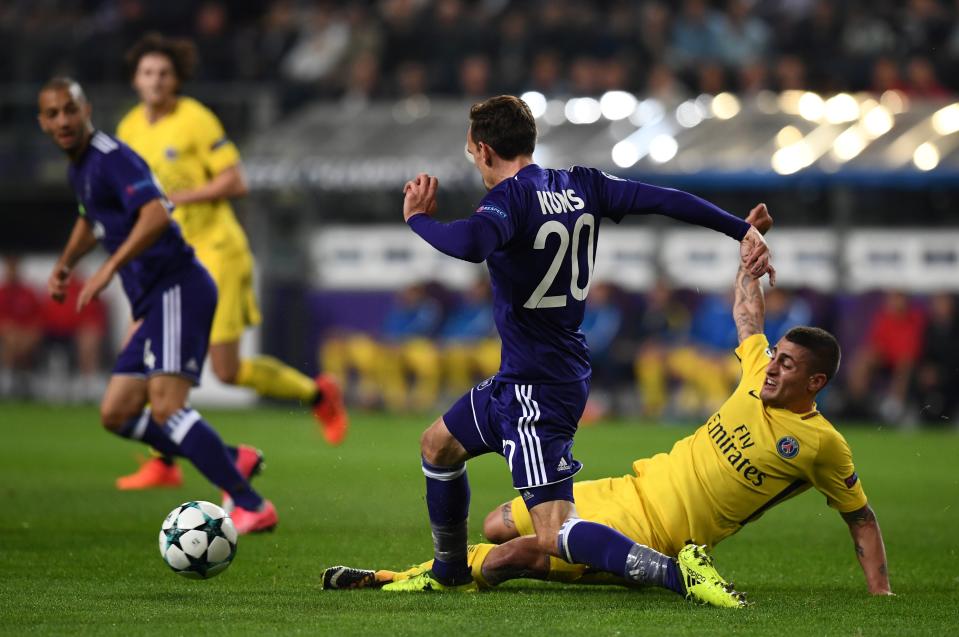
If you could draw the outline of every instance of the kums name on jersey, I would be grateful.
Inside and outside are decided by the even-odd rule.
[[[580,210],[585,207],[585,203],[583,199],[579,197],[572,188],[557,192],[536,190],[536,192],[541,208],[542,215],[559,214],[576,210]]]

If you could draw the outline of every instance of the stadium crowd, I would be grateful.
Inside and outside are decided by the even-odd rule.
[[[644,294],[628,293],[608,283],[593,282],[582,328],[590,345],[593,367],[592,398],[584,418],[591,421],[613,412],[665,421],[707,417],[721,404],[738,381],[739,366],[732,353],[738,343],[729,294],[704,294],[659,284]],[[823,396],[825,409],[835,416],[858,420],[879,419],[888,423],[954,425],[959,399],[952,390],[959,381],[959,318],[954,297],[948,294],[910,297],[895,290],[859,295],[825,295],[804,290],[769,289],[766,302],[766,334],[772,344],[795,325],[816,324],[836,332],[846,352],[838,386]],[[460,296],[430,285],[417,285],[398,292],[378,331],[370,332],[337,327],[326,334],[319,346],[319,366],[339,377],[358,404],[395,410],[428,410],[461,394],[470,384],[492,375],[498,367],[498,349],[487,288],[483,282]]]
[[[201,57],[198,80],[216,82],[247,81],[276,84],[288,109],[312,98],[364,99],[430,94],[473,97],[535,89],[548,94],[596,94],[609,89],[623,89],[668,98],[727,90],[749,93],[764,89],[875,90],[898,89],[918,96],[941,97],[959,90],[959,4],[942,0],[687,0],[668,2],[657,0],[543,0],[524,2],[501,0],[390,0],[345,2],[274,0],[239,2],[168,0],[53,0],[30,2],[0,1],[0,82],[35,82],[48,77],[52,69],[71,74],[88,83],[126,83],[123,54],[144,32],[153,30],[194,39]],[[31,55],[17,55],[28,43]]]
[[[951,426],[959,415],[959,396],[952,388],[959,386],[959,314],[954,297],[948,294],[909,296],[897,290],[845,296],[775,288],[767,291],[765,332],[773,344],[793,325],[818,324],[838,334],[846,353],[837,387],[824,394],[825,408],[833,415],[858,420],[878,419],[895,424],[927,423]],[[631,293],[597,280],[590,291],[583,326],[593,360],[593,396],[584,419],[593,420],[608,414],[641,415],[648,419],[682,420],[707,416],[722,402],[738,379],[739,367],[731,353],[737,341],[731,310],[731,295],[700,293],[659,284],[644,294]],[[363,331],[343,324],[323,334],[317,352],[317,366],[341,379],[354,405],[400,412],[432,410],[498,370],[499,346],[494,327],[488,285],[484,278],[463,292],[454,292],[433,284],[417,285],[395,292],[378,329]],[[0,277],[0,399],[55,396],[85,402],[99,397],[106,373],[108,317],[104,301],[97,300],[77,315],[73,310],[82,281],[73,281],[67,302],[58,305],[20,275],[19,258],[7,254]]]

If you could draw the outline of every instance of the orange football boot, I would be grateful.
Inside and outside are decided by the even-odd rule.
[[[182,471],[176,464],[168,464],[158,457],[153,457],[143,462],[138,470],[132,474],[117,478],[116,487],[120,490],[141,490],[159,488],[177,488],[182,486],[183,482]]]
[[[328,374],[319,374],[315,380],[317,389],[321,397],[313,407],[314,416],[321,425],[324,437],[330,445],[340,445],[345,438],[349,424],[348,415],[344,404],[341,390],[335,378]]]

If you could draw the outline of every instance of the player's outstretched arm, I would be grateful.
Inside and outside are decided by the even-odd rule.
[[[84,218],[78,216],[67,243],[48,280],[48,291],[51,297],[58,303],[62,303],[66,296],[69,278],[73,268],[80,259],[91,251],[96,245],[97,241],[89,224]]]
[[[169,195],[170,201],[176,205],[240,198],[248,195],[248,186],[241,164],[236,164],[225,169],[216,175],[208,182],[192,190],[174,192]]]
[[[738,339],[740,343],[754,334],[762,333],[763,329],[765,308],[763,292],[758,278],[754,277],[748,270],[745,260],[742,260],[736,276],[734,295],[733,315],[737,329]],[[763,235],[772,227],[772,218],[769,214],[765,204],[759,204],[750,213],[746,220],[751,225],[751,230]],[[774,281],[775,272],[770,265],[770,278]]]
[[[711,203],[690,193],[679,190],[655,186],[640,182],[616,178],[597,171],[599,187],[607,213],[615,219],[628,214],[658,214],[721,232],[741,242],[741,253],[747,270],[752,276],[759,278],[771,270],[769,247],[759,233],[743,220]]]
[[[841,514],[848,525],[853,539],[857,556],[865,576],[869,592],[874,595],[892,595],[888,574],[886,555],[882,536],[876,516],[868,504],[862,508],[848,513]]]
[[[404,219],[413,231],[439,251],[452,257],[476,263],[484,261],[500,244],[500,236],[492,223],[473,215],[466,219],[447,223],[438,222],[430,216],[436,212],[436,193],[439,185],[436,178],[423,173],[404,185]]]
[[[79,310],[100,293],[110,282],[118,270],[155,243],[171,223],[171,216],[159,198],[149,201],[140,208],[138,217],[126,240],[116,249],[112,255],[85,284],[79,295],[77,304]]]

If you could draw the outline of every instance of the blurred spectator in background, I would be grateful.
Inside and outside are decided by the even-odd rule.
[[[291,93],[293,100],[301,101],[315,97],[331,90],[333,81],[347,50],[350,40],[350,28],[348,22],[328,3],[320,3],[310,7],[301,21],[299,32],[294,43],[282,61],[280,69],[284,77],[294,84]]]
[[[931,99],[942,99],[947,97],[952,93],[941,84],[937,77],[936,70],[929,59],[917,55],[909,60],[907,67],[906,78],[907,82],[905,89],[906,93],[913,97]]]
[[[706,0],[683,0],[681,11],[673,23],[670,47],[670,62],[679,68],[693,68],[700,61],[721,59],[721,44],[717,38],[722,29],[720,15],[710,7]]]
[[[590,287],[581,328],[588,344],[592,369],[591,390],[582,420],[587,423],[600,419],[610,410],[610,392],[616,389],[617,379],[623,377],[623,372],[614,356],[614,347],[623,325],[623,311],[614,286],[603,281],[593,281]]]
[[[686,334],[689,324],[689,314],[685,307],[675,299],[670,287],[661,280],[647,293],[645,307],[637,327],[639,345],[635,361],[635,377],[643,415],[648,418],[655,419],[662,417],[669,403],[669,377],[667,371],[667,361],[670,354],[679,343],[682,336]]]
[[[76,308],[78,298],[84,282],[75,275],[69,283],[65,300],[60,304],[48,297],[43,304],[42,312],[44,324],[44,348],[49,359],[59,352],[69,365],[51,365],[48,375],[53,377],[52,382],[58,386],[56,392],[48,392],[56,396],[68,395],[74,400],[86,402],[99,400],[106,386],[106,381],[102,374],[103,349],[107,326],[107,316],[105,304],[99,297],[94,299],[78,312]],[[57,367],[62,367],[64,373],[57,374]]]
[[[436,331],[441,317],[440,304],[429,295],[425,285],[415,284],[399,292],[394,305],[384,318],[379,340],[363,333],[329,338],[321,348],[321,363],[324,370],[334,375],[345,387],[349,387],[349,377],[355,373],[359,400],[363,406],[370,407],[380,403],[391,411],[424,410],[433,407],[439,390],[439,354],[430,339]]]
[[[770,36],[770,30],[762,20],[751,14],[751,5],[744,0],[730,0],[725,4],[726,13],[720,15],[713,25],[720,55],[719,59],[725,64],[738,69],[765,58],[767,53]]]
[[[793,327],[812,324],[812,312],[808,303],[788,290],[780,287],[767,288],[765,295],[766,310],[764,326],[764,331],[769,343],[776,344],[786,332]]]
[[[852,414],[861,417],[879,416],[888,422],[900,422],[905,414],[907,395],[915,366],[921,351],[925,318],[921,309],[913,305],[905,294],[899,291],[886,292],[880,309],[874,314],[866,332],[866,339],[852,360],[847,378],[847,396]],[[878,414],[874,412],[873,405],[878,405]]]
[[[5,270],[0,288],[0,398],[14,396],[23,397],[30,391],[29,382],[29,374],[33,366],[34,358],[42,339],[43,316],[41,310],[41,303],[38,293],[20,278],[20,258],[15,255],[7,255],[3,258]]]
[[[203,81],[215,81],[222,77],[235,77],[237,56],[234,46],[235,39],[231,27],[227,10],[222,2],[205,2],[200,4],[195,17],[193,38],[196,45],[199,58],[203,63],[199,65],[196,79]]]
[[[954,296],[946,293],[937,293],[930,298],[928,319],[923,336],[923,346],[917,366],[914,384],[920,419],[925,422],[943,425],[957,426],[955,419],[959,410],[959,317]]]
[[[739,376],[740,366],[733,353],[738,344],[736,328],[732,313],[732,302],[730,294],[709,294],[699,302],[693,313],[686,345],[674,349],[667,359],[669,372],[681,382],[678,405],[681,412],[686,415],[704,416],[716,410],[727,397]]]
[[[451,396],[459,397],[478,381],[492,376],[498,371],[500,362],[500,342],[496,335],[489,284],[485,277],[477,280],[464,294],[445,319],[438,333],[438,344],[443,364],[435,369],[437,375],[442,374],[446,392]]]

